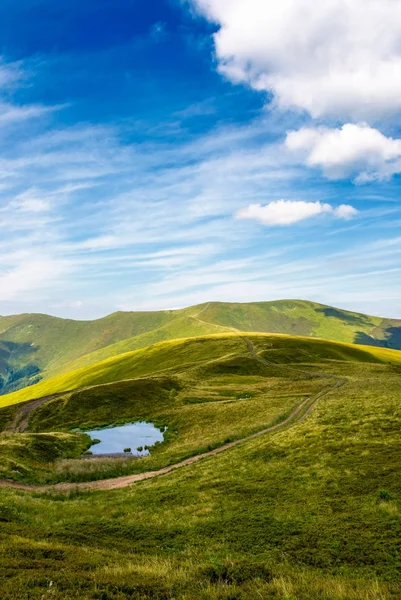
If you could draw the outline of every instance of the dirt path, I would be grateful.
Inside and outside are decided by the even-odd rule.
[[[333,381],[334,384],[318,393],[303,400],[282,422],[240,439],[229,443],[210,451],[187,459],[159,470],[121,477],[82,483],[65,483],[41,486],[22,484],[9,481],[0,481],[0,488],[9,488],[26,491],[43,492],[53,491],[68,492],[76,490],[83,491],[110,490],[124,488],[138,482],[166,475],[178,469],[192,465],[204,459],[212,457],[246,442],[268,434],[284,431],[302,422],[310,413],[320,399],[337,389],[342,387],[347,383],[347,379],[333,375],[312,372],[271,362],[259,356],[255,346],[251,340],[241,335],[241,339],[245,342],[252,357],[256,360],[268,366],[274,365],[276,367],[295,372],[306,374],[312,377]],[[40,399],[46,401],[48,399]]]
[[[57,393],[56,395],[47,396],[36,400],[25,402],[17,406],[16,412],[14,416],[13,421],[5,428],[5,432],[14,433],[22,433],[26,431],[28,424],[31,412],[37,408],[57,397]]]

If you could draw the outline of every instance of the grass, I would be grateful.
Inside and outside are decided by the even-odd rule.
[[[0,405],[7,406],[7,405],[66,391],[99,384],[111,383],[125,379],[141,377],[177,367],[184,369],[197,364],[199,359],[207,360],[221,357],[222,353],[227,353],[244,345],[234,334],[231,341],[224,340],[223,344],[218,342],[205,345],[202,338],[191,347],[191,351],[188,355],[187,349],[190,341],[185,339],[172,342],[163,342],[147,348],[108,359],[89,367],[85,367],[69,373],[48,380],[26,389],[0,397]]]
[[[209,362],[214,359],[218,360],[238,354],[244,354],[244,342],[236,333],[162,342],[146,348],[107,359],[97,364],[58,376],[25,389],[0,397],[0,407],[66,391],[129,379],[170,372],[183,371],[199,366],[200,362]],[[386,349],[334,343],[324,340],[265,334],[259,337],[265,344],[271,360],[276,356],[278,361],[307,360],[315,361],[324,358],[369,361],[400,361],[398,352]],[[280,356],[280,347],[284,347],[284,354]],[[292,355],[287,354],[291,351]]]
[[[20,315],[9,317],[0,317],[0,392],[5,393],[24,387],[40,379],[48,379],[54,376],[94,364],[121,353],[143,348],[161,341],[220,333],[226,333],[233,329],[248,332],[257,331],[293,335],[319,337],[350,343],[359,343],[401,349],[401,321],[393,320],[354,313],[305,301],[287,300],[271,302],[242,304],[218,303],[214,302],[175,311],[115,313],[104,318],[92,321],[77,321],[60,319],[46,315]]]
[[[321,399],[307,419],[289,430],[249,441],[224,453],[163,477],[120,490],[104,492],[36,494],[0,489],[1,506],[0,575],[4,600],[51,598],[61,599],[202,600],[398,600],[401,596],[401,481],[398,475],[401,452],[401,353],[362,349],[316,341],[264,336],[251,336],[256,348],[279,363],[347,377],[348,385]],[[263,372],[263,365],[250,363],[248,355],[236,352],[229,337],[229,352],[218,359],[203,360],[202,343],[193,342],[197,360],[191,362],[189,344],[177,362],[187,359],[186,368],[172,367],[166,356],[156,377],[180,382],[172,400],[158,396],[157,411],[182,415],[182,423],[214,407],[237,407],[234,396],[248,389],[250,414],[268,408],[279,394],[289,395],[296,387],[318,382],[277,366]],[[243,414],[225,412],[217,427],[226,421],[234,433],[242,426]],[[95,417],[94,396],[81,397],[88,422]],[[63,420],[81,408],[78,392],[73,404],[67,405]],[[142,355],[136,368],[143,373],[150,367],[149,355]],[[50,424],[51,414],[38,414],[35,426]],[[213,338],[203,342],[213,352],[223,339]],[[135,410],[153,410],[148,402],[134,401]],[[205,398],[205,403],[186,404],[184,399]],[[199,435],[206,430],[203,422]]]
[[[47,473],[57,460],[74,457],[79,458],[89,447],[91,443],[90,436],[61,432],[53,433],[25,434],[3,434],[0,438],[0,479],[11,479],[34,482],[46,477]]]
[[[13,457],[13,444],[3,445],[3,454],[7,453],[3,474],[14,479],[33,482],[56,481],[81,481],[158,469],[248,435],[280,421],[303,400],[326,387],[328,382],[284,369],[280,366],[262,364],[249,355],[247,345],[236,336],[230,335],[175,342],[164,343],[113,360],[72,375],[64,385],[70,389],[72,382],[93,381],[94,386],[58,395],[33,411],[29,421],[30,434],[59,431],[68,432],[78,427],[84,430],[142,420],[150,421],[161,427],[167,427],[164,444],[158,445],[149,456],[139,461],[100,459],[85,462],[72,457],[35,470],[34,466],[26,473],[5,470]],[[271,347],[271,337],[254,337],[261,349]],[[11,406],[4,408],[3,424],[9,423],[14,417]],[[129,375],[139,378],[108,382]],[[56,389],[60,389],[62,377],[55,380]],[[22,390],[18,395],[24,395],[29,390]],[[109,383],[99,384],[99,378]],[[42,390],[46,383],[36,386]],[[56,390],[46,388],[48,393]]]
[[[44,433],[64,432],[69,435],[72,430],[79,428],[83,431],[140,420],[150,421],[160,427],[167,427],[164,444],[157,445],[149,456],[139,460],[99,458],[93,461],[83,461],[78,457],[89,441],[72,437],[63,454],[53,452],[50,443],[47,447],[48,454],[39,461],[34,453],[25,452],[21,465],[21,435],[8,433],[0,449],[2,460],[1,477],[35,483],[72,481],[79,482],[156,470],[247,436],[281,421],[305,399],[332,385],[330,381],[288,368],[288,364],[312,372],[329,371],[334,363],[338,372],[344,367],[347,375],[360,364],[382,365],[391,360],[392,369],[397,369],[401,353],[384,349],[369,349],[321,340],[254,334],[250,338],[261,357],[266,357],[271,364],[263,364],[250,355],[245,340],[233,333],[157,344],[54,379],[3,397],[1,401],[10,403],[0,412],[0,423],[5,431],[19,409],[18,404],[26,399],[50,395],[55,396],[33,411],[29,421],[30,442],[37,433],[41,441]]]

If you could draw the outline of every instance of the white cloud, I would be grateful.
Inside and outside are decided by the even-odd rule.
[[[193,5],[210,20],[220,25],[220,29],[214,36],[215,45],[220,71],[233,81],[247,83],[256,89],[273,93],[280,107],[294,107],[307,111],[314,117],[330,116],[357,119],[375,119],[400,111],[401,105],[401,0],[321,0],[317,2],[308,0],[191,0]]]
[[[17,81],[22,78],[23,74],[21,62],[7,63],[0,55],[0,92],[2,87],[8,87]]]
[[[0,123],[3,127],[6,124],[17,122],[33,118],[40,117],[44,115],[61,109],[65,107],[64,105],[55,106],[33,105],[25,105],[21,106],[5,103],[0,103]]]
[[[47,212],[49,209],[49,203],[44,200],[31,198],[21,200],[18,207],[21,212],[29,212],[36,213]]]
[[[400,308],[401,290],[398,284],[401,276],[400,260],[401,252],[401,238],[391,239],[391,248],[387,248],[390,240],[382,239],[369,245],[364,237],[358,244],[339,250],[324,251],[319,243],[310,247],[308,256],[302,255],[305,250],[304,244],[288,255],[288,242],[285,249],[280,245],[280,254],[264,253],[262,246],[255,256],[236,260],[216,262],[205,267],[186,269],[166,274],[145,289],[138,285],[129,295],[118,295],[119,310],[168,309],[172,307],[182,307],[211,301],[240,302],[275,300],[285,298],[302,298],[363,312],[392,317],[401,317]],[[284,231],[285,240],[289,235]]]
[[[322,168],[326,175],[332,178],[339,178],[351,176],[357,176],[359,180],[376,179],[382,179],[401,171],[401,139],[395,139],[385,136],[379,131],[364,124],[347,124],[338,129],[308,127],[288,133],[285,144],[290,150],[298,152],[302,155],[309,166]]]
[[[330,214],[341,219],[349,219],[356,215],[357,211],[352,206],[346,205],[342,205],[333,208],[330,204],[318,202],[292,201],[279,200],[271,202],[266,205],[256,204],[252,204],[238,211],[236,215],[238,219],[246,219],[255,220],[265,225],[272,226],[286,226],[323,214]]]
[[[55,281],[64,273],[66,266],[64,262],[59,260],[43,257],[30,258],[26,257],[21,257],[19,263],[4,271],[0,272],[1,281],[0,296],[0,302],[8,301],[21,298],[24,294],[39,290],[43,290],[49,285],[54,286]]]
[[[356,215],[358,211],[353,207],[349,205],[341,205],[334,209],[334,215],[338,218],[346,220],[350,219]]]
[[[28,76],[24,70],[21,62],[7,63],[0,55],[0,124],[2,128],[9,124],[43,116],[49,113],[60,110],[68,105],[51,106],[47,106],[40,104],[22,104],[10,102],[7,98],[9,97],[9,93],[13,88],[18,87],[22,80]]]
[[[37,196],[35,190],[30,189],[22,193],[15,198],[14,204],[18,211],[26,213],[39,213],[46,212],[50,209],[50,205],[49,201],[43,198]]]

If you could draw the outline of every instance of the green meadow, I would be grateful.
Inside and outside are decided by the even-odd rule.
[[[292,350],[288,339],[277,336],[251,336],[260,356],[267,352],[270,362],[263,363],[250,356],[246,341],[236,334],[160,343],[47,381],[3,397],[0,402],[8,405],[0,411],[0,420],[5,430],[0,450],[3,456],[1,471],[3,478],[42,483],[50,481],[79,481],[146,471],[163,467],[254,433],[284,419],[303,400],[332,385],[332,381],[284,368],[281,363]],[[150,421],[167,429],[165,436],[166,442],[157,446],[150,456],[137,461],[100,459],[85,462],[78,458],[82,450],[82,438],[71,431],[78,428],[82,430],[126,423],[134,420]],[[359,352],[345,346],[339,350],[338,345],[307,340],[307,357]],[[46,402],[32,411],[26,430],[18,434],[19,413],[28,397],[34,398],[48,397]],[[54,467],[38,466],[36,446],[51,457],[60,459]],[[362,350],[362,357],[372,361],[372,355]],[[67,458],[69,444],[74,454]],[[78,442],[78,457],[74,450]]]
[[[53,379],[1,398],[0,426],[1,479],[34,485],[70,482],[68,489],[49,488],[39,492],[0,487],[0,567],[2,599],[102,599],[253,600],[258,598],[288,600],[395,600],[401,597],[401,479],[398,475],[401,455],[401,352],[278,335],[249,334],[245,337],[229,334],[160,343]],[[144,460],[79,459],[90,444],[87,436],[70,430],[138,420],[147,420],[168,428],[165,440]],[[326,391],[304,419],[173,472],[117,490],[82,491],[78,483],[159,469],[282,422],[299,404]],[[54,396],[30,412],[24,433],[16,433],[27,399]],[[332,384],[339,380],[348,380],[341,388]]]
[[[57,375],[95,364],[108,358],[152,345],[158,342],[236,331],[277,333],[281,334],[323,338],[335,341],[396,349],[401,349],[401,321],[354,313],[311,302],[295,300],[241,304],[213,302],[178,310],[151,312],[117,312],[101,319],[90,321],[77,321],[38,314],[25,314],[0,318],[0,394],[5,394],[53,377]]]

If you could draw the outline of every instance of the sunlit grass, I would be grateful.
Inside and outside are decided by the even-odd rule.
[[[399,541],[401,537],[401,481],[398,475],[401,453],[401,410],[400,359],[397,353],[328,344],[252,335],[258,350],[283,365],[347,377],[348,384],[321,399],[305,421],[285,431],[249,441],[231,450],[165,476],[116,491],[31,494],[0,488],[0,553],[2,598],[16,600],[50,597],[49,590],[55,590],[55,599],[207,600],[397,600],[401,597]],[[323,385],[321,381],[287,371],[279,365],[253,372],[243,346],[230,347],[221,360],[204,357],[198,345],[198,365],[191,363],[191,357],[181,354],[175,370],[161,363],[164,375],[181,383],[172,396],[159,393],[154,409],[150,401],[120,402],[123,409],[183,420],[178,436],[156,451],[154,460],[165,459],[191,440],[218,439],[225,426],[237,433],[273,415],[279,404],[297,401],[308,389]],[[89,423],[102,403],[89,389],[64,412],[65,423],[82,406]],[[98,419],[111,414],[113,398],[108,398]],[[42,412],[35,425],[50,423],[52,417]]]
[[[141,377],[178,369],[184,371],[194,366],[199,366],[199,362],[205,362],[244,352],[244,344],[238,334],[219,334],[198,338],[192,338],[158,343],[150,347],[113,357],[91,366],[82,368],[50,379],[25,389],[0,397],[0,406],[5,406],[53,394],[99,384],[116,382],[125,379]],[[263,344],[269,348],[269,344],[273,344],[277,361],[292,362],[298,352],[303,363],[309,357],[313,363],[320,358],[324,359],[360,361],[364,362],[381,361],[401,365],[401,351],[346,344],[340,344],[322,340],[281,335],[261,334],[247,334],[252,337],[258,336],[263,349]],[[283,345],[284,351],[280,350]]]

